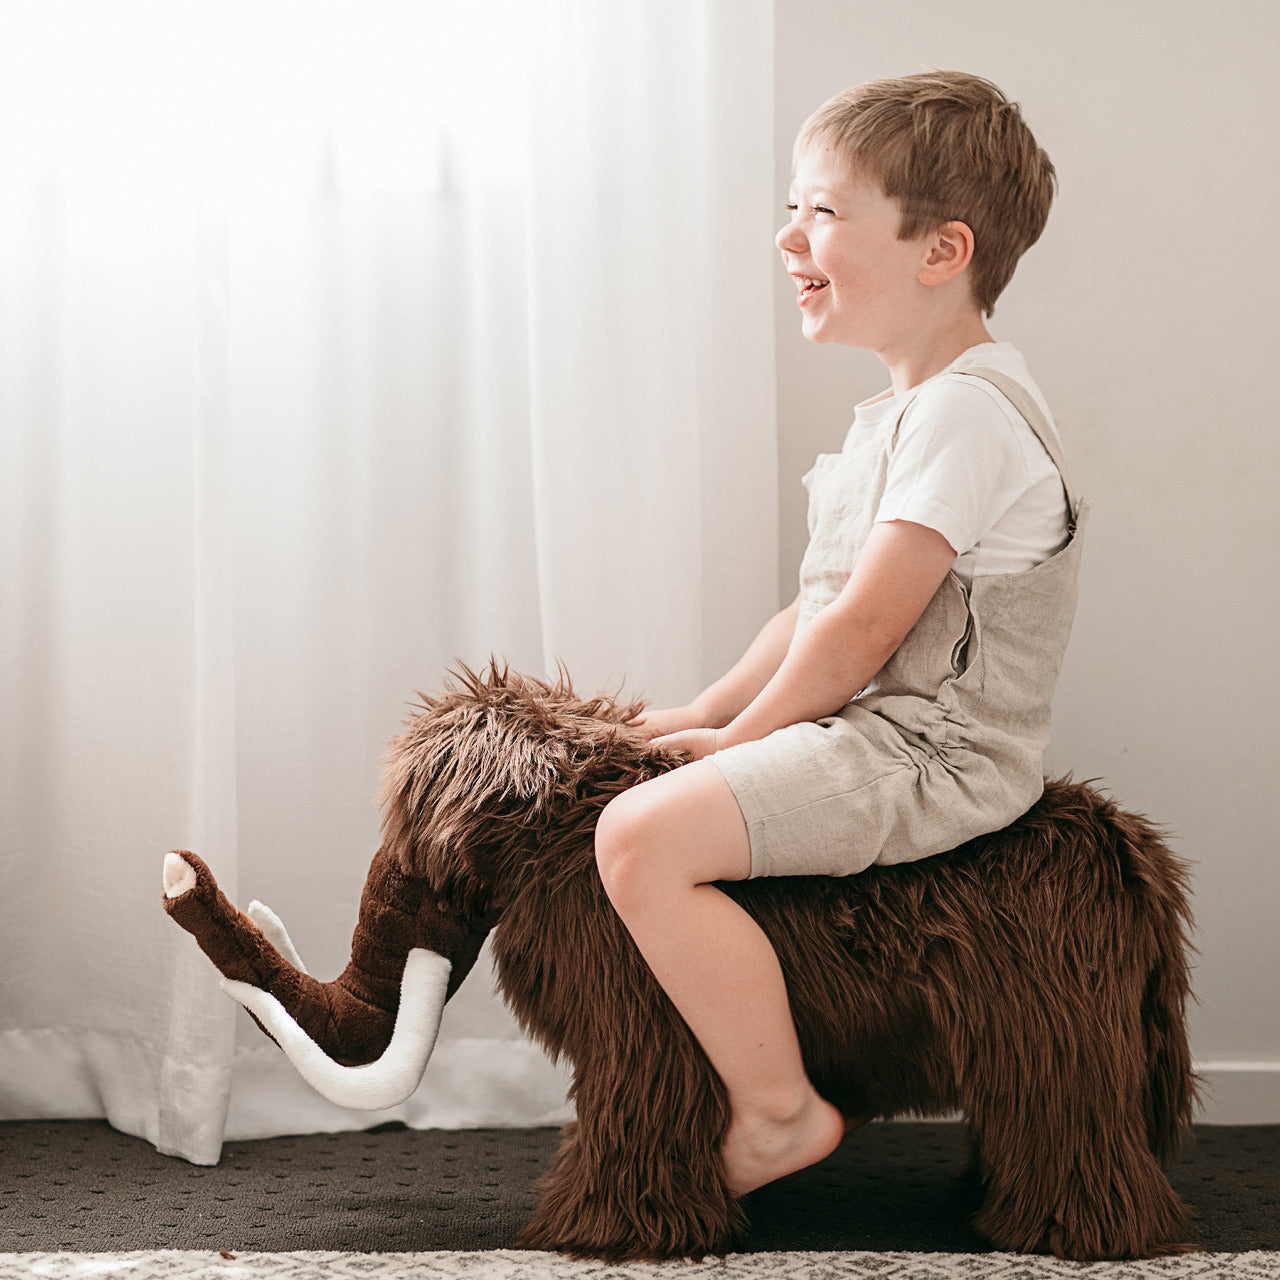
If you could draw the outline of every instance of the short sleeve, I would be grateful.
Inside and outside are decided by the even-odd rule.
[[[904,414],[889,460],[884,494],[875,515],[876,522],[900,520],[918,523],[939,532],[959,556],[971,550],[1026,490],[1030,481],[1023,447],[1005,410],[982,388],[962,380],[944,378],[922,390]]]

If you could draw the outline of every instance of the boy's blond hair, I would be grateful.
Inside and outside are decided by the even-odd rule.
[[[902,210],[899,239],[913,239],[952,219],[965,222],[974,233],[975,247],[969,270],[973,299],[987,316],[1012,276],[1019,257],[1040,237],[1056,187],[1055,169],[1023,120],[1019,107],[988,80],[964,72],[935,70],[915,75],[871,81],[836,95],[817,109],[802,127],[795,145],[796,157],[813,146],[831,146],[849,162],[879,182],[886,196],[898,200]]]

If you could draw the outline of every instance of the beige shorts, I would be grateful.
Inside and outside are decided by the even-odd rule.
[[[852,703],[834,716],[788,726],[760,740],[727,748],[709,757],[726,779],[746,820],[751,846],[751,876],[808,875],[846,876],[876,863],[898,863],[932,856],[1015,821],[1037,797],[1011,794],[1006,803],[993,807],[990,797],[1005,792],[992,761],[965,750],[939,751],[921,740],[909,740],[887,720]]]

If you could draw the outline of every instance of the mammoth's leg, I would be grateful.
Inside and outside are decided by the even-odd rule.
[[[725,1187],[718,1148],[727,1117],[723,1088],[697,1044],[633,951],[633,979],[620,984],[601,1020],[618,1029],[601,1054],[575,1063],[576,1122],[567,1127],[552,1168],[539,1183],[537,1209],[518,1240],[520,1248],[557,1249],[575,1256],[630,1261],[701,1257],[730,1250],[747,1225],[743,1208]]]
[[[1080,1261],[1150,1257],[1187,1251],[1179,1242],[1187,1213],[1148,1146],[1142,1103],[1143,1034],[1137,1017],[1124,1017],[1104,993],[1090,992],[1066,1005],[1061,988],[1034,1010],[1023,999],[1017,1008],[997,1010],[973,1064],[963,1102],[973,1128],[984,1199],[973,1224],[1000,1249],[1021,1252],[1045,1252]]]

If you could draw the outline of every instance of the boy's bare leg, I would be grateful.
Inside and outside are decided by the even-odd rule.
[[[780,965],[766,935],[743,909],[708,882],[746,878],[750,871],[750,848],[746,825],[730,788],[713,764],[704,760],[687,765],[623,793],[604,809],[596,831],[597,858],[606,891],[656,977],[693,1032],[726,1086],[732,1117],[721,1148],[729,1189],[739,1195],[823,1159],[835,1149],[846,1127],[837,1109],[817,1094],[805,1073]]]

